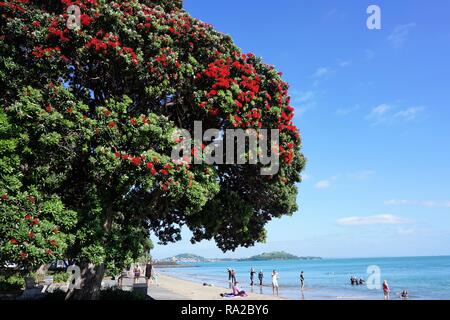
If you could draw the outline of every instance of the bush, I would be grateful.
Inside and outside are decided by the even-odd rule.
[[[70,276],[70,274],[66,272],[58,272],[53,275],[53,283],[63,283],[67,282]]]
[[[22,290],[25,286],[25,281],[23,277],[18,275],[7,276],[1,275],[0,276],[0,292],[7,292],[18,291]]]
[[[126,291],[116,288],[107,288],[109,289],[102,290],[100,294],[100,300],[146,300],[147,296],[145,294],[133,292],[134,291]]]

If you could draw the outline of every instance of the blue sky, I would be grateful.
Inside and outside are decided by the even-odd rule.
[[[208,257],[241,257],[274,250],[283,250],[299,255],[316,255],[326,257],[350,257],[436,255],[450,254],[450,124],[450,2],[445,0],[427,1],[395,1],[281,0],[277,1],[253,0],[185,0],[184,8],[193,16],[211,24],[220,31],[231,35],[244,52],[253,52],[284,73],[284,78],[291,86],[290,92],[296,112],[295,123],[301,130],[305,155],[309,159],[303,181],[299,187],[298,203],[301,210],[292,217],[286,217],[269,223],[267,243],[223,255],[212,242],[205,241],[194,246],[189,243],[189,232],[185,229],[182,242],[165,246],[156,245],[152,253],[156,259],[190,251]],[[367,8],[371,3],[381,7],[382,30],[370,30],[366,28]]]

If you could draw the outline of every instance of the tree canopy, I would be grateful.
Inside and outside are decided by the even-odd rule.
[[[264,227],[270,219],[296,212],[297,184],[304,164],[299,132],[293,123],[294,109],[290,104],[287,85],[276,70],[254,55],[242,53],[229,36],[215,31],[212,26],[193,18],[181,8],[181,1],[133,0],[124,1],[88,0],[12,0],[0,2],[0,84],[1,96],[0,163],[1,227],[8,236],[0,241],[2,253],[5,249],[13,262],[37,250],[36,259],[41,262],[45,253],[51,258],[57,253],[115,269],[134,260],[149,248],[149,232],[155,234],[163,244],[179,240],[182,225],[193,231],[192,242],[213,238],[222,250],[233,250],[239,246],[250,246],[265,239]],[[279,129],[280,144],[270,151],[280,155],[280,171],[272,176],[259,175],[262,164],[228,165],[177,163],[171,160],[171,150],[179,141],[172,136],[178,128],[193,130],[194,121],[202,121],[204,128]],[[67,7],[77,4],[81,11],[79,28],[67,28]],[[26,232],[41,234],[35,247],[26,244]],[[13,226],[20,226],[19,247],[13,242]],[[30,225],[27,214],[41,219],[42,225]],[[201,157],[203,147],[192,146],[192,156]],[[52,240],[62,244],[58,250],[47,245]],[[51,230],[62,231],[52,235]]]

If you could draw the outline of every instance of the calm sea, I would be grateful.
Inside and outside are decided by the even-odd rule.
[[[367,267],[376,266],[380,269],[380,281],[387,279],[391,289],[391,299],[399,299],[397,294],[405,289],[409,291],[411,299],[450,299],[450,256],[440,256],[438,257],[411,257],[387,258],[336,259],[277,261],[249,261],[194,263],[184,267],[159,269],[159,272],[200,283],[207,283],[223,287],[228,287],[228,276],[226,270],[229,266],[237,271],[237,279],[243,289],[257,293],[272,294],[270,273],[275,268],[279,274],[280,296],[292,299],[383,299],[382,289],[370,289],[367,285],[353,286],[349,283],[351,275],[368,281]],[[252,267],[257,271],[264,270],[264,284],[262,288],[256,286],[252,289],[249,284],[249,271]],[[305,277],[305,288],[302,296],[299,286],[299,274],[303,269]],[[375,275],[371,278],[376,280],[377,276]]]

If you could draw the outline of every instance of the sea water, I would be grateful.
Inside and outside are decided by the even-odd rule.
[[[272,261],[225,261],[198,263],[192,263],[182,267],[157,269],[160,272],[180,278],[200,283],[206,283],[221,287],[228,288],[228,277],[227,268],[234,268],[237,273],[237,279],[242,289],[250,292],[266,294],[272,294],[271,281],[271,273],[274,269],[279,273],[280,296],[292,299],[383,299],[383,293],[381,288],[372,288],[366,285],[350,285],[350,279],[351,275],[376,284],[367,272],[368,267],[375,266],[379,268],[379,278],[380,282],[387,280],[391,290],[391,299],[400,299],[399,294],[402,290],[408,290],[410,299],[450,299],[450,256],[440,256],[438,257],[414,257],[380,258],[336,259],[306,260]],[[249,272],[252,267],[258,272],[262,269],[264,274],[264,287],[259,287],[257,274],[255,274],[255,285],[251,288]],[[305,284],[303,293],[300,289],[299,275],[304,270]]]

